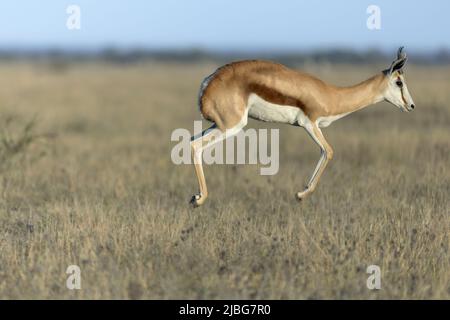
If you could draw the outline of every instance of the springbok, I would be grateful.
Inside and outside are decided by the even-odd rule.
[[[332,122],[369,105],[385,100],[406,112],[414,109],[414,103],[406,85],[403,71],[407,58],[402,46],[397,53],[397,57],[388,69],[354,86],[340,87],[328,84],[308,74],[290,69],[278,63],[258,60],[249,60],[230,63],[219,68],[202,82],[198,100],[201,113],[205,119],[215,122],[210,128],[191,138],[191,151],[199,186],[200,192],[192,197],[191,202],[196,206],[203,204],[208,194],[202,164],[202,151],[213,144],[236,134],[247,125],[248,117],[263,121],[285,123],[303,127],[320,148],[321,156],[305,189],[296,195],[300,201],[313,192],[327,164],[333,158],[333,150],[326,140],[320,128],[329,126]]]

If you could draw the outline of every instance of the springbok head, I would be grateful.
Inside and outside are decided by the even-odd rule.
[[[387,85],[384,93],[384,97],[387,101],[401,109],[403,111],[412,111],[415,107],[414,102],[408,90],[405,80],[404,73],[404,69],[407,59],[406,53],[403,51],[403,47],[399,47],[397,54],[397,59],[393,61],[391,65],[388,69],[384,70],[384,73],[387,78]]]

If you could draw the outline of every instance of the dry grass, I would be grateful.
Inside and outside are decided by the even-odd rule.
[[[405,114],[386,104],[374,106],[337,122],[324,131],[335,151],[335,157],[323,177],[315,194],[303,203],[296,203],[294,196],[306,182],[319,156],[318,150],[302,129],[284,126],[280,130],[280,172],[274,176],[260,176],[258,166],[210,166],[205,169],[211,197],[203,207],[193,210],[187,203],[197,188],[193,167],[173,165],[170,159],[172,129],[183,127],[192,130],[193,120],[199,119],[196,104],[197,89],[202,77],[214,69],[213,65],[137,65],[124,67],[87,64],[59,67],[24,64],[0,65],[0,98],[2,126],[0,201],[0,298],[165,298],[271,298],[275,299],[334,298],[344,299],[449,298],[450,154],[450,69],[408,66],[408,83],[417,105],[416,112]],[[333,83],[348,84],[364,79],[382,66],[363,67],[311,65],[302,67]],[[366,266],[378,264],[382,271],[382,290],[372,292],[366,288]],[[82,290],[72,291],[65,288],[67,265],[79,264],[82,274]],[[277,127],[251,121],[250,126]],[[26,126],[36,116],[36,127]]]

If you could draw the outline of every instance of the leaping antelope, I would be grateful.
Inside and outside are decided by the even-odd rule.
[[[326,166],[333,156],[333,150],[326,140],[320,128],[329,126],[332,122],[367,106],[385,100],[405,111],[414,110],[414,103],[406,85],[403,71],[407,58],[402,46],[397,53],[397,59],[393,61],[389,68],[358,84],[348,87],[339,87],[328,84],[311,75],[288,68],[280,64],[268,61],[252,60],[234,62],[219,68],[202,82],[199,94],[199,107],[204,118],[215,123],[211,127],[198,136],[191,137],[191,150],[200,191],[190,201],[196,206],[203,204],[208,194],[202,164],[202,151],[213,144],[234,135],[247,125],[248,117],[263,121],[285,123],[303,127],[320,148],[321,156],[305,189],[296,195],[300,201],[313,192]]]

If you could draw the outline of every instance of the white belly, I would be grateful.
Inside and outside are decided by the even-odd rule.
[[[301,109],[297,107],[274,104],[264,100],[255,94],[251,94],[249,97],[247,106],[248,110],[248,115],[252,118],[263,121],[284,123],[303,126],[307,123],[310,122]]]

